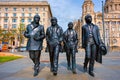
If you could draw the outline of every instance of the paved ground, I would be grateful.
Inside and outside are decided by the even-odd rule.
[[[33,77],[33,66],[32,62],[28,57],[28,53],[26,52],[22,52],[24,53],[15,53],[13,54],[18,54],[27,56],[21,59],[16,60],[4,63],[5,64],[0,64],[0,80],[119,80],[120,78],[120,52],[113,52],[109,53],[105,56],[103,58],[103,64],[96,63],[95,66],[95,70],[94,68],[95,73],[95,77],[94,78],[88,75],[88,73],[84,73],[82,68],[83,64],[84,56],[84,52],[81,52],[77,53],[77,62],[77,74],[72,74],[72,72],[67,70],[66,67],[66,60],[65,53],[61,53],[59,57],[59,67],[58,74],[57,76],[53,76],[49,69],[49,60],[48,53],[42,53],[41,58],[40,72],[38,76],[37,77]]]

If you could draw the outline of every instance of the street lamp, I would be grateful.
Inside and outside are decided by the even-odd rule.
[[[105,36],[105,32],[104,19],[104,5],[102,0],[102,17],[103,29],[103,39],[106,46]]]

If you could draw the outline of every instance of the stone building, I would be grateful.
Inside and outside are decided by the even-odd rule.
[[[93,4],[92,0],[84,0],[84,2],[82,6],[82,16],[80,20],[78,20],[74,26],[75,30],[78,32],[79,36],[79,45],[81,48],[81,36],[82,32],[81,34],[82,31],[81,30],[83,24],[84,26],[85,22],[84,18],[86,14],[90,14],[92,15],[93,23],[99,26],[101,37],[104,42],[105,40],[105,44],[111,49],[116,49],[120,48],[120,7],[119,9],[120,5],[120,0],[106,0],[104,6],[104,27],[103,29],[102,13],[103,12],[95,12],[94,9],[94,2]]]
[[[31,23],[32,20],[33,22],[33,18],[35,14],[39,14],[41,18],[40,22],[43,26],[44,24],[44,28],[46,32],[46,28],[50,25],[50,19],[52,16],[52,14],[50,6],[48,2],[47,1],[35,0],[0,0],[0,25],[2,29],[6,31],[8,30],[12,31],[10,30],[14,30],[20,28],[20,24],[24,24],[24,28],[25,27],[30,23]],[[16,32],[13,38],[14,45],[16,48],[19,44],[19,36]],[[26,40],[24,37],[22,40],[21,46],[25,46],[26,44]],[[46,44],[44,40],[43,48],[44,47],[46,47]],[[12,44],[11,46],[13,46]]]

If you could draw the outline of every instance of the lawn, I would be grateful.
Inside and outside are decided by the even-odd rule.
[[[0,56],[0,63],[2,63],[14,60],[21,58],[23,57],[20,56]]]

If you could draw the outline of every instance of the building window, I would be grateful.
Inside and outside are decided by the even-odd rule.
[[[31,22],[33,20],[30,18],[29,17],[28,22]]]
[[[116,21],[114,21],[113,24],[116,25]]]
[[[38,9],[40,8],[36,8],[36,11],[40,10]]]
[[[37,12],[36,15],[39,15]]]
[[[13,23],[17,22],[17,19],[12,19],[12,22],[15,22]]]
[[[111,11],[112,9],[112,5],[110,5]]]
[[[45,11],[45,7],[43,7],[43,11]]]
[[[119,32],[120,30],[120,25],[119,27]]]
[[[112,21],[111,24],[114,25],[116,24],[116,21]]]
[[[22,8],[22,12],[23,11],[26,9]]]
[[[98,16],[98,19],[102,18],[100,17],[102,16]]]
[[[117,42],[116,38],[115,40],[114,38],[112,42],[114,43],[112,44],[114,44],[118,43]]]
[[[120,15],[118,15],[118,18],[120,18]]]
[[[8,13],[5,13],[5,17],[8,17]]]
[[[8,28],[7,24],[4,24],[4,28]]]
[[[13,17],[16,17],[16,13],[13,13]]]
[[[115,29],[116,28],[112,27],[112,31],[115,31]]]
[[[113,18],[115,18],[113,14],[112,17]]]
[[[22,13],[22,17],[26,16],[24,15],[26,14]]]
[[[8,22],[8,19],[4,19],[4,22]]]
[[[25,19],[23,19],[20,21],[24,23],[25,21]]]
[[[18,8],[13,8],[14,11],[18,10],[16,9]]]
[[[45,18],[43,18],[43,22],[45,22]]]
[[[120,21],[118,21],[119,26],[120,25]]]
[[[29,11],[32,11],[32,8],[29,8]]]
[[[29,17],[33,16],[31,15],[33,14],[29,13]]]
[[[5,11],[8,11],[8,8],[5,8]]]
[[[117,37],[119,37],[119,33],[117,33]]]
[[[108,13],[108,5],[106,8],[106,13]]]
[[[43,13],[43,16],[45,16],[45,13]]]
[[[16,24],[12,24],[12,28],[16,28],[17,27]]]
[[[115,4],[115,10],[117,10],[117,4]]]

